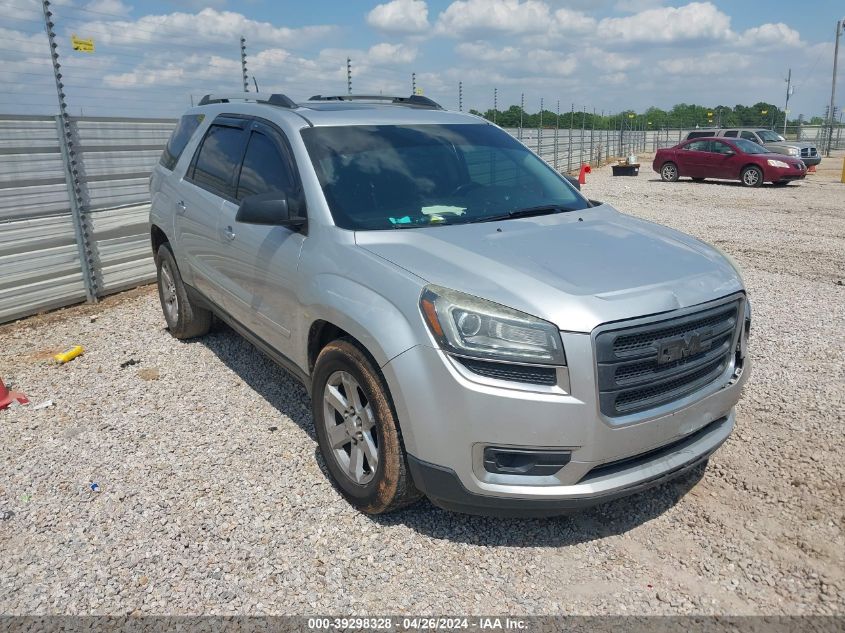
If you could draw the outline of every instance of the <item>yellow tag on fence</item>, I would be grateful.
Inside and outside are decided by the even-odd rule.
[[[93,53],[95,49],[94,42],[93,38],[85,39],[78,38],[74,33],[71,37],[72,50],[76,51],[89,53]]]

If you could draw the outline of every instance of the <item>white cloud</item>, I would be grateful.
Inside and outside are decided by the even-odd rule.
[[[116,17],[120,17],[128,15],[131,11],[131,7],[125,4],[120,0],[92,0],[85,5],[86,10],[98,13],[110,14]]]
[[[415,48],[402,45],[387,43],[380,43],[370,47],[363,61],[366,63],[378,65],[395,64],[406,64],[412,62],[416,57],[417,52]]]
[[[642,11],[659,7],[664,5],[664,0],[619,0],[614,4],[614,9],[619,12],[634,13],[638,13]]]
[[[764,47],[770,47],[785,46],[796,47],[802,44],[799,32],[795,30],[783,23],[767,23],[760,26],[747,29],[740,37],[739,42],[742,45]]]
[[[553,30],[559,33],[589,33],[595,30],[597,23],[595,19],[581,12],[567,9],[560,9],[554,12],[554,19]]]
[[[713,52],[702,56],[690,57],[677,57],[660,61],[658,65],[662,70],[670,74],[688,76],[724,75],[728,70],[733,71],[750,67],[751,59],[746,54]]]
[[[390,33],[404,33],[409,34],[422,33],[429,29],[428,14],[428,8],[425,0],[392,0],[386,3],[377,5],[366,16],[367,24],[379,30]]]
[[[611,41],[655,43],[667,43],[706,39],[718,40],[730,37],[730,17],[722,12],[709,2],[694,2],[681,7],[668,7],[649,9],[628,17],[616,17],[602,19],[598,26],[599,34]]]
[[[486,42],[480,41],[475,42],[462,42],[455,47],[456,52],[463,57],[472,60],[484,62],[507,62],[519,59],[522,54],[519,48],[508,46],[494,46]]]
[[[237,12],[221,11],[211,8],[206,8],[195,14],[179,12],[161,15],[146,15],[134,21],[93,21],[74,29],[81,33],[87,29],[96,34],[99,43],[127,45],[175,41],[182,41],[188,36],[197,46],[208,43],[237,42],[242,34],[246,37],[248,46],[262,43],[275,44],[286,41],[302,41],[327,35],[333,28],[328,26],[309,26],[296,29],[275,26],[271,23],[252,20]]]
[[[457,37],[467,33],[499,32],[504,33],[535,33],[547,30],[552,19],[550,9],[545,3],[538,0],[472,0],[456,0],[445,9],[438,18],[437,29],[439,33]]]

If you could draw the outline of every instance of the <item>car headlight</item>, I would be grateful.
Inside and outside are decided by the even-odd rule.
[[[791,156],[796,156],[800,155],[800,150],[797,148],[789,148],[787,153]]]
[[[511,308],[461,292],[431,285],[424,289],[420,299],[420,308],[426,324],[442,349],[458,355],[493,360],[552,365],[565,365],[566,361],[560,334],[555,325]]]
[[[767,161],[768,165],[773,166],[771,167],[787,168],[789,167],[788,163],[779,160],[773,159],[768,159]]]

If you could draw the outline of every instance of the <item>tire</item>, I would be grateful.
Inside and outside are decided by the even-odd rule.
[[[663,164],[660,171],[661,179],[666,182],[676,182],[679,178],[679,172],[678,168],[676,164],[670,161]]]
[[[756,166],[752,165],[746,167],[742,170],[740,178],[743,185],[747,187],[760,187],[763,183],[764,176],[762,170]]]
[[[697,182],[704,182],[705,180],[705,178],[701,177],[694,177],[693,176],[692,181]]]
[[[350,504],[366,514],[381,514],[393,511],[416,502],[422,495],[413,484],[393,403],[383,377],[366,353],[350,339],[339,339],[328,344],[320,353],[315,364],[312,387],[312,411],[319,447],[333,482]]]
[[[171,249],[169,244],[165,243],[159,247],[156,257],[157,276],[159,297],[166,323],[171,334],[178,339],[188,339],[204,335],[209,331],[212,319],[212,312],[193,303],[188,296]]]

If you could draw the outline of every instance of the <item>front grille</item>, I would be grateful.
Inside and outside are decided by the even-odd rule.
[[[664,319],[643,325],[617,327],[600,332],[595,338],[600,404],[602,413],[610,417],[614,417],[642,411],[672,402],[710,385],[722,375],[730,364],[738,330],[740,301],[736,301],[688,315]]]
[[[817,149],[813,147],[814,148],[801,148],[801,156],[804,157],[817,156]]]
[[[510,381],[550,386],[557,384],[557,375],[554,367],[544,367],[520,365],[507,363],[492,362],[460,357],[459,361],[472,372],[489,378]]]

